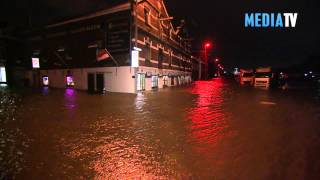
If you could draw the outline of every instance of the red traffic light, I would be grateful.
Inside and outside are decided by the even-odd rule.
[[[211,48],[212,47],[212,43],[210,42],[205,42],[204,45],[205,48]]]

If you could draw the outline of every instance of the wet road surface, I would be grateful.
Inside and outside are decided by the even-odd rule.
[[[195,82],[191,87],[170,88],[154,92],[147,92],[136,95],[111,93],[104,95],[92,95],[71,89],[60,90],[44,88],[42,92],[14,93],[3,93],[1,99],[1,134],[0,138],[1,178],[36,179],[320,179],[320,110],[318,100],[307,91],[303,92],[261,90],[238,86],[232,81],[221,79],[216,80]]]

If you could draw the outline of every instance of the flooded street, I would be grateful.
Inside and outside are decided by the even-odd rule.
[[[239,86],[232,81],[221,79],[195,82],[191,87],[169,88],[153,92],[147,92],[136,95],[111,93],[103,95],[90,95],[85,92],[68,89],[45,89],[41,92],[16,93],[2,94],[1,103],[0,167],[2,172],[0,178],[35,179],[309,179],[320,179],[320,113],[319,102],[312,93],[274,90],[262,90]]]

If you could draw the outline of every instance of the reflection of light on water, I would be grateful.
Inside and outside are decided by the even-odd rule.
[[[76,106],[76,94],[74,89],[72,88],[67,88],[65,91],[64,98],[65,96],[65,105],[67,108],[68,109],[74,109]]]
[[[77,140],[70,141],[66,139],[59,142],[67,150],[69,150],[66,155],[73,159],[81,159],[83,163],[87,163],[86,168],[93,171],[91,179],[169,179],[170,174],[166,171],[170,171],[164,164],[172,161],[167,159],[163,159],[159,162],[156,157],[152,155],[149,145],[145,146],[145,144],[140,144],[141,140],[137,141],[136,132],[128,131],[128,124],[122,120],[112,118],[114,119],[104,119],[96,123],[90,127],[90,133],[86,133],[82,135],[77,135]]]
[[[191,109],[189,114],[187,118],[191,120],[189,128],[191,132],[192,139],[191,141],[202,144],[210,145],[214,145],[217,141],[223,138],[226,130],[228,126],[225,115],[222,108],[223,102],[223,87],[224,83],[223,79],[216,79],[213,81],[204,81],[196,82],[194,88],[192,88],[191,93],[198,95],[195,107]]]
[[[7,87],[7,84],[4,84],[0,83],[0,87]]]
[[[143,110],[143,108],[146,102],[145,103],[145,98],[144,94],[140,93],[138,93],[135,101],[135,107],[137,112],[142,112]]]
[[[151,170],[154,167],[149,167],[147,162],[143,162],[141,156],[143,156],[139,151],[139,147],[130,147],[120,148],[128,142],[121,140],[114,142],[111,144],[107,144],[99,146],[96,150],[102,154],[100,158],[93,162],[92,161],[91,167],[92,165],[95,172],[96,172],[95,179],[106,179],[111,178],[124,179],[141,178],[141,177],[149,179],[157,179],[156,173]],[[144,157],[145,161],[147,161],[147,157]]]
[[[46,96],[49,94],[49,87],[46,86],[42,88],[42,94]]]

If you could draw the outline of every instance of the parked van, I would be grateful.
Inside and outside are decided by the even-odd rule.
[[[241,85],[253,85],[254,79],[254,74],[252,69],[247,70],[243,69],[240,69],[240,77],[239,77],[240,79],[239,80]]]
[[[257,68],[254,76],[254,86],[257,87],[269,88],[270,86],[270,82],[272,77],[271,68],[272,67],[259,67],[261,68]]]

